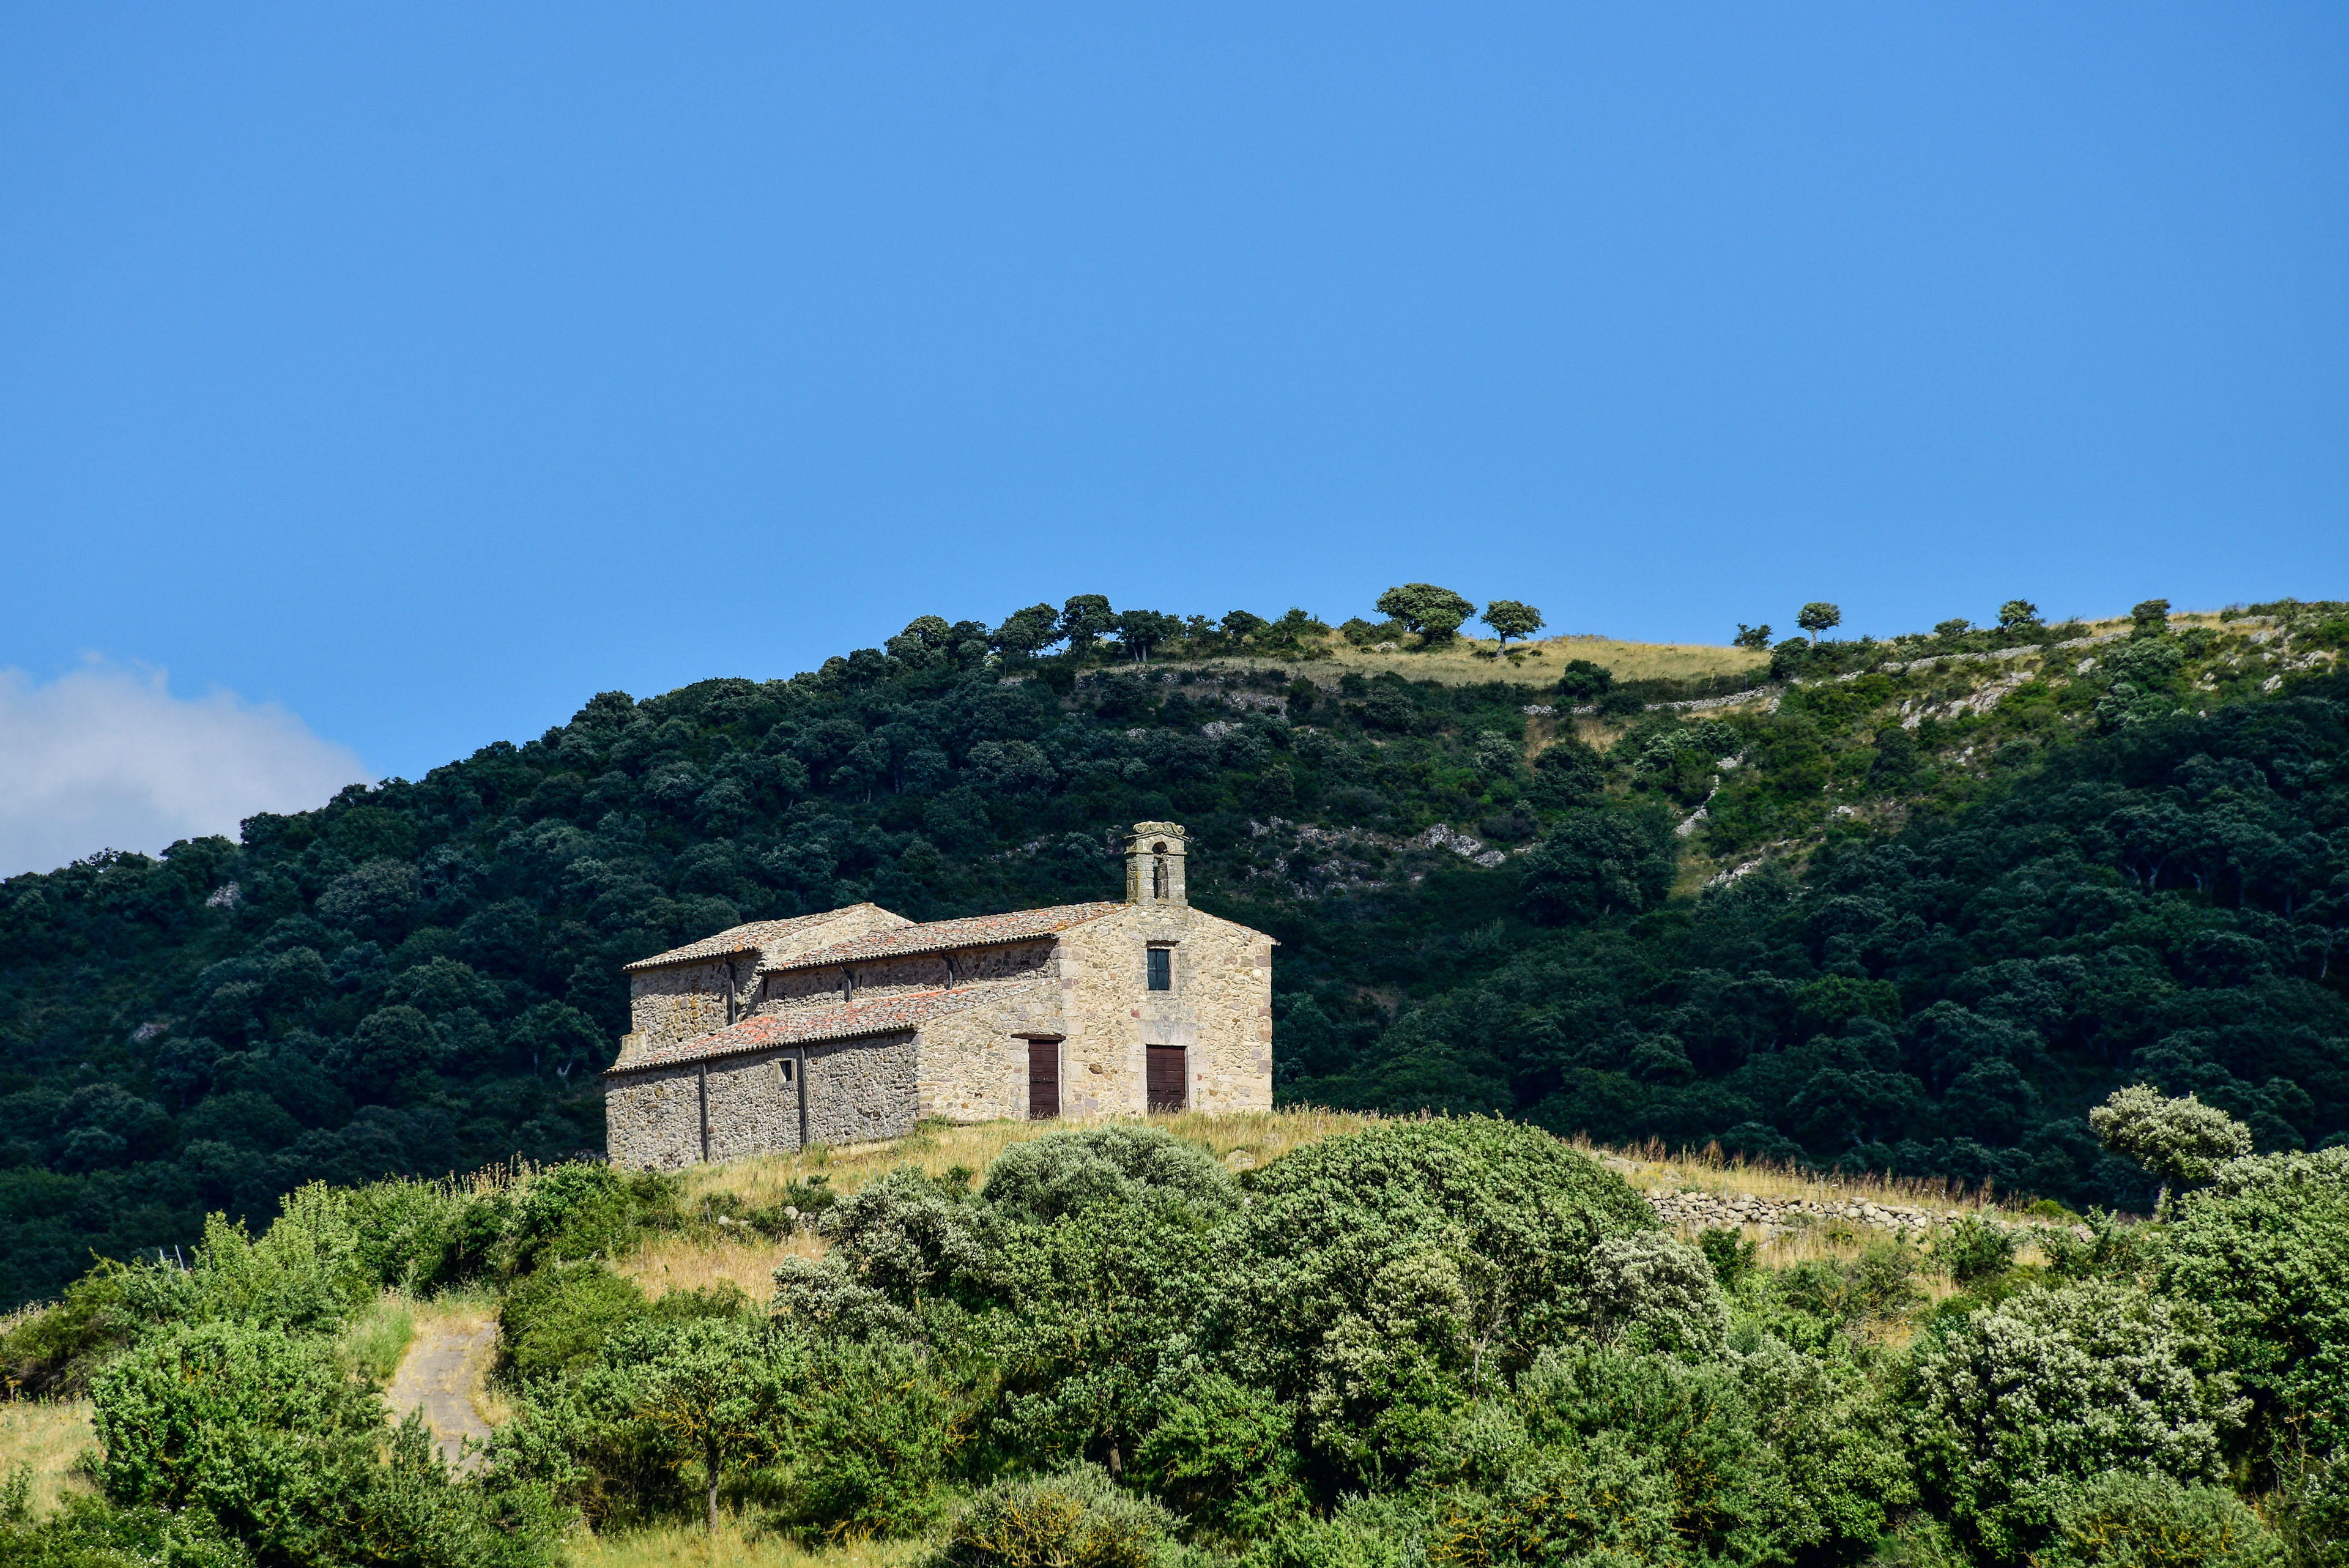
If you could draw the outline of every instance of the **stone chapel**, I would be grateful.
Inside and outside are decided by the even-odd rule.
[[[632,981],[632,1030],[605,1076],[609,1158],[625,1168],[676,1169],[694,1163],[904,1136],[918,1119],[1092,1118],[1172,1110],[1240,1111],[1271,1107],[1271,937],[1190,908],[1185,892],[1185,830],[1173,823],[1143,822],[1128,835],[1126,898],[917,924],[868,902],[798,919],[752,922],[625,967]]]

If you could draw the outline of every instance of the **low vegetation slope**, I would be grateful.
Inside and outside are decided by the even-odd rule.
[[[1216,1127],[1226,1155],[1156,1124],[972,1129],[859,1154],[652,1177],[582,1162],[466,1181],[299,1189],[259,1239],[218,1218],[187,1259],[99,1265],[0,1342],[19,1388],[83,1397],[96,1438],[88,1496],[36,1503],[21,1482],[0,1499],[0,1563],[81,1568],[194,1563],[220,1568],[505,1568],[719,1559],[680,1545],[689,1531],[766,1562],[896,1541],[926,1568],[1285,1568],[1293,1564],[1938,1564],[1956,1568],[2189,1563],[2217,1568],[2338,1568],[2349,1506],[2349,1150],[2250,1156],[2251,1130],[2196,1102],[2132,1088],[2098,1110],[2097,1134],[2171,1190],[2158,1220],[2041,1230],[2033,1251],[1984,1216],[1956,1214],[1927,1238],[1847,1236],[1774,1265],[1734,1229],[1676,1236],[1609,1165],[1522,1121],[1275,1113]],[[435,1293],[499,1324],[494,1434],[450,1468],[419,1423],[393,1424],[379,1396],[386,1324]],[[654,1282],[647,1255],[734,1251],[749,1233],[784,1249],[753,1282]],[[973,1146],[997,1149],[981,1170],[938,1160]]]
[[[871,898],[916,919],[1117,895],[1116,832],[1145,817],[1189,826],[1196,901],[1278,935],[1276,1053],[1282,1100],[1391,1111],[1497,1112],[1551,1130],[2028,1189],[2071,1204],[2145,1208],[2150,1192],[2087,1138],[2081,1114],[2112,1087],[2140,1079],[2224,1108],[2271,1150],[2316,1147],[2349,1129],[2349,1012],[2342,1002],[2349,709],[2332,665],[2349,633],[2339,606],[2172,620],[2158,604],[2113,625],[1944,627],[1892,642],[1796,639],[1625,680],[1568,639],[1481,659],[1435,628],[1235,616],[1187,624],[1081,599],[984,626],[931,618],[792,680],[714,680],[647,700],[601,693],[562,727],[437,769],[150,857],[113,853],[0,887],[0,1303],[53,1295],[97,1254],[126,1260],[193,1243],[208,1210],[264,1220],[285,1190],[601,1148],[600,1071],[626,1020],[622,963],[737,922]]]

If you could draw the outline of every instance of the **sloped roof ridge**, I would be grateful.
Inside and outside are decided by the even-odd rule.
[[[818,1009],[799,1009],[757,1014],[719,1030],[659,1045],[615,1064],[603,1075],[606,1077],[778,1046],[898,1033],[918,1027],[928,1020],[998,999],[985,988],[897,994],[860,1002]]]
[[[771,942],[797,929],[821,925],[857,909],[880,907],[867,902],[802,916],[742,923],[693,942],[626,964],[621,971],[631,973],[677,963],[719,958],[745,951],[761,950]]]
[[[760,966],[762,974],[889,957],[908,956],[967,947],[989,946],[1048,936],[1127,908],[1123,901],[1098,901],[920,923],[854,938]]]

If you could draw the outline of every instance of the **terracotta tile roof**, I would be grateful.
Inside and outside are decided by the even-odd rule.
[[[855,1038],[906,1031],[933,1018],[1002,998],[998,987],[894,995],[843,1006],[761,1013],[711,1033],[651,1048],[606,1070],[605,1077],[776,1046]]]
[[[762,951],[785,942],[795,933],[809,932],[862,905],[806,916],[742,924],[701,940],[623,966],[623,972],[634,972],[678,963],[712,960],[747,951]]]
[[[1127,908],[1123,902],[1110,901],[1070,905],[918,924],[858,937],[761,965],[760,972],[777,972],[972,947],[996,945],[1047,936]]]

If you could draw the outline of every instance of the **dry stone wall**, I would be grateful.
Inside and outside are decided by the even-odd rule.
[[[1686,1189],[1644,1193],[1658,1218],[1669,1225],[1694,1229],[1756,1227],[1765,1238],[1837,1223],[1899,1233],[1918,1241],[1948,1226],[1953,1217],[1946,1212],[1857,1197],[1793,1198]],[[2043,1222],[2020,1220],[1988,1209],[1971,1211],[1984,1224],[2020,1233],[2052,1228]],[[2085,1238],[2085,1228],[2063,1227]]]

